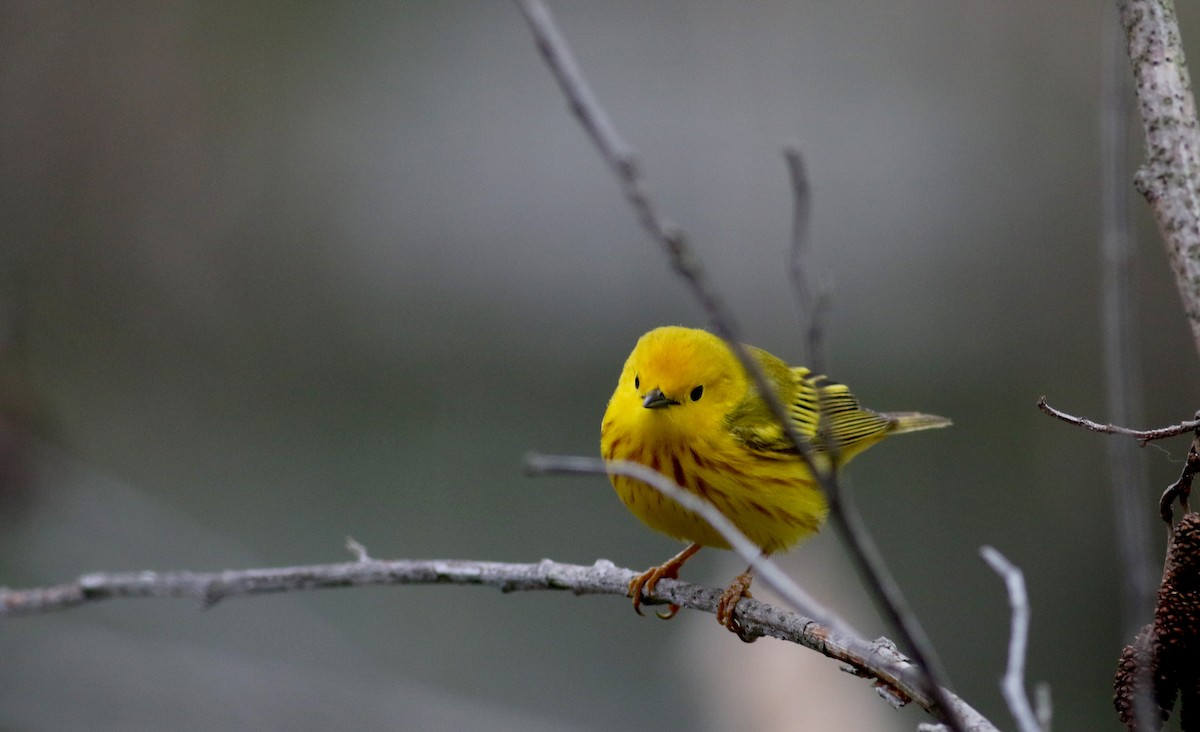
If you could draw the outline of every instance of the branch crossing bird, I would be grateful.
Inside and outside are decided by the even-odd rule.
[[[818,531],[829,512],[821,487],[725,341],[703,330],[672,326],[653,329],[640,338],[625,364],[602,421],[601,452],[606,461],[625,460],[647,465],[713,505],[767,555],[784,550]],[[813,463],[822,471],[842,466],[854,456],[889,435],[948,426],[950,419],[916,412],[876,412],[862,407],[847,387],[799,367],[792,367],[764,350],[747,347],[785,406],[796,430],[810,441]],[[611,482],[624,505],[648,527],[689,544],[680,554],[634,578],[628,589],[636,612],[662,578],[677,579],[681,566],[703,546],[730,549],[729,544],[709,523],[639,480],[610,473]],[[753,573],[750,567],[732,582],[717,605],[718,622],[746,639],[733,615],[738,601],[749,594]],[[673,605],[659,617],[672,618],[680,607]]]

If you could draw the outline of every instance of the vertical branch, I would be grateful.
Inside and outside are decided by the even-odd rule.
[[[1151,206],[1164,241],[1196,347],[1200,352],[1200,131],[1192,89],[1174,6],[1172,0],[1119,0],[1118,5],[1129,57],[1132,64],[1136,90],[1146,143],[1145,159],[1135,178],[1135,185]]]
[[[1133,290],[1134,241],[1130,223],[1129,180],[1129,119],[1132,112],[1126,82],[1126,61],[1121,27],[1111,23],[1105,26],[1102,63],[1101,156],[1102,276],[1102,312],[1106,392],[1109,421],[1116,424],[1136,424],[1141,422],[1140,373],[1136,359],[1136,338],[1132,326],[1134,309]],[[1122,597],[1123,636],[1132,637],[1141,628],[1153,607],[1153,587],[1143,511],[1139,510],[1145,486],[1140,450],[1129,440],[1108,440],[1106,446],[1119,554],[1123,570]]]
[[[1195,104],[1172,0],[1118,0],[1126,53],[1132,65],[1146,145],[1145,159],[1135,178],[1135,185],[1150,204],[1164,240],[1196,348],[1200,351],[1200,145]],[[1125,183],[1128,179],[1128,97],[1122,82],[1121,39],[1111,32],[1105,36],[1102,125],[1103,249],[1106,386],[1109,420],[1123,425],[1140,421],[1140,379],[1134,356],[1131,291],[1133,248]],[[1140,455],[1127,441],[1108,441],[1107,452],[1120,559],[1123,566],[1122,612],[1124,637],[1135,637],[1154,604],[1145,525],[1137,505],[1145,484]],[[1132,670],[1136,677],[1130,702],[1135,727],[1148,730],[1159,717],[1150,689],[1150,667],[1144,663]]]
[[[800,321],[806,349],[806,363],[814,373],[823,375],[826,371],[826,358],[824,343],[824,320],[828,304],[826,292],[809,281],[807,266],[810,252],[811,192],[802,156],[797,144],[790,142],[784,146],[784,156],[787,164],[793,197],[793,220],[792,224],[789,273],[798,303]]]

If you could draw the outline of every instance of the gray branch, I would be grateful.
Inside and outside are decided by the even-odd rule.
[[[981,556],[1005,582],[1012,614],[1011,628],[1006,669],[1001,685],[1003,695],[1010,710],[1018,724],[1019,732],[1048,732],[1048,726],[1043,726],[1034,710],[1025,689],[1025,666],[1030,617],[1030,608],[1023,573],[996,549],[990,546],[982,546]]]
[[[212,572],[171,571],[163,572],[93,573],[59,586],[22,589],[0,588],[0,617],[45,614],[105,600],[144,598],[179,598],[197,601],[206,609],[228,598],[318,589],[380,585],[456,584],[489,586],[504,592],[565,589],[578,595],[606,594],[624,598],[636,573],[603,559],[590,566],[559,563],[546,559],[532,565],[464,560],[371,560],[361,546],[354,545],[360,560],[346,563]],[[809,618],[747,598],[739,604],[739,621],[747,631],[802,645],[847,665],[853,674],[876,681],[902,700],[910,699],[929,711],[934,708],[918,668],[895,650],[895,646],[884,638],[871,642],[832,629]],[[722,591],[665,578],[658,583],[649,603],[670,603],[714,614]],[[948,693],[954,708],[972,732],[995,732],[995,728],[965,702]]]
[[[1164,240],[1196,348],[1200,352],[1200,132],[1192,89],[1173,3],[1169,0],[1119,0],[1118,5],[1133,73],[1146,144],[1144,162],[1135,177],[1135,184],[1151,206]]]

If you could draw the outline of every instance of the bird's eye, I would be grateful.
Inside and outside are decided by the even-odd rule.
[[[690,397],[692,401],[698,401],[702,397],[703,393],[703,385],[698,385],[692,389],[690,393]]]
[[[640,377],[637,375],[635,375],[635,382],[634,380],[635,389],[640,389]]]

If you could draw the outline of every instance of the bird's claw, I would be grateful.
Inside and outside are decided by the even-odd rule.
[[[657,617],[663,620],[669,620],[675,616],[681,608],[681,606],[673,603],[669,605],[667,612],[656,612]]]
[[[738,636],[740,640],[747,643],[754,642],[758,636],[747,631],[735,617],[736,606],[744,598],[752,598],[749,588],[754,575],[749,570],[737,577],[723,593],[717,604],[716,616],[719,623]]]
[[[655,590],[657,583],[662,579],[677,579],[682,564],[700,549],[700,545],[694,543],[663,564],[649,569],[633,578],[628,587],[627,596],[631,597],[634,610],[640,615],[643,598],[649,597]],[[671,603],[666,613],[656,613],[660,619],[669,619],[675,616],[681,607],[677,604]]]
[[[630,583],[627,595],[631,597],[634,610],[637,614],[642,615],[641,606],[643,599],[653,593],[658,581],[665,577],[674,579],[677,572],[677,567],[674,573],[665,565],[652,568],[635,577]],[[660,618],[669,619],[679,610],[677,605],[672,604],[668,614],[656,613]]]

